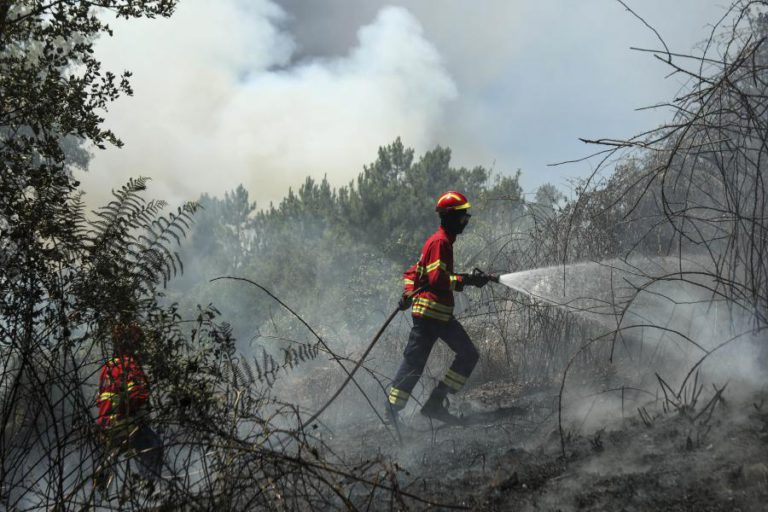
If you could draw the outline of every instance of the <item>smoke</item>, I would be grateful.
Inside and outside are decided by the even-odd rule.
[[[445,107],[458,93],[434,46],[426,40],[417,19],[401,7],[382,8],[371,22],[358,30],[356,44],[345,55],[291,62],[296,48],[293,39],[281,28],[286,14],[270,0],[210,2],[191,0],[179,3],[178,11],[170,20],[143,20],[129,24],[114,21],[115,37],[98,42],[98,56],[109,69],[112,62],[133,72],[134,97],[118,100],[106,114],[106,124],[125,141],[125,148],[98,153],[83,180],[90,204],[104,202],[107,192],[132,176],[145,175],[153,177],[152,195],[175,201],[195,199],[202,191],[219,195],[241,183],[265,206],[267,201],[280,200],[289,186],[297,187],[307,175],[326,175],[335,186],[347,183],[376,153],[377,147],[400,136],[415,148],[424,148],[436,142],[433,137]]]
[[[563,266],[540,268],[501,276],[502,283],[543,303],[570,311],[580,319],[595,326],[594,338],[601,340],[590,349],[607,348],[614,340],[613,332],[619,330],[614,347],[615,375],[610,379],[569,377],[565,403],[566,414],[581,430],[588,431],[622,417],[619,411],[634,411],[636,407],[650,403],[658,405],[655,396],[660,385],[657,375],[676,392],[686,388],[685,396],[690,396],[694,380],[703,388],[702,401],[711,397],[715,387],[727,386],[727,399],[746,400],[765,386],[767,373],[764,358],[765,335],[755,329],[754,319],[744,305],[727,301],[718,293],[715,269],[703,258],[690,256],[684,259],[656,257],[581,263]],[[572,353],[580,346],[590,344],[588,339],[578,339],[568,350]],[[700,375],[688,374],[697,370]]]
[[[528,191],[548,181],[563,185],[565,176],[590,174],[589,166],[549,168],[545,165],[582,156],[589,151],[577,138],[582,137],[601,137],[611,133],[635,133],[667,119],[669,112],[647,110],[635,113],[635,108],[656,103],[675,94],[680,86],[678,77],[662,80],[667,72],[663,65],[649,55],[627,49],[632,46],[658,48],[656,36],[616,2],[531,2],[512,0],[488,0],[470,3],[458,0],[371,0],[310,2],[303,0],[274,0],[288,12],[287,26],[296,37],[296,59],[340,55],[354,42],[356,29],[385,5],[403,5],[421,21],[427,38],[437,46],[461,93],[459,98],[445,107],[447,122],[439,128],[439,142],[454,149],[456,164],[469,166],[484,165],[506,174],[522,168],[522,186]],[[685,52],[709,35],[708,23],[722,15],[725,9],[719,2],[695,0],[626,2],[659,31],[671,48]]]

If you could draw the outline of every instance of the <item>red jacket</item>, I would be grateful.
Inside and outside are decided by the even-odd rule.
[[[454,274],[453,245],[456,237],[450,234],[441,226],[434,234],[429,237],[424,245],[418,262],[407,270],[403,275],[406,294],[427,284],[428,287],[414,296],[412,313],[414,317],[425,317],[447,322],[452,319],[454,304],[453,291],[460,291],[464,288],[461,276]]]
[[[143,409],[149,398],[148,379],[133,355],[122,355],[109,360],[103,366],[100,374],[97,404],[99,412],[97,423],[104,428],[115,426],[125,419],[134,416]]]

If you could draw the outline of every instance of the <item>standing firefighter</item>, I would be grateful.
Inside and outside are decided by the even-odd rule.
[[[460,421],[446,409],[447,393],[455,393],[461,389],[470,375],[479,357],[478,352],[463,327],[453,316],[454,301],[453,291],[462,291],[465,286],[483,287],[491,277],[484,274],[454,274],[453,246],[456,236],[462,233],[470,218],[469,209],[471,205],[465,196],[458,192],[448,191],[437,200],[436,210],[439,214],[441,224],[438,230],[427,239],[417,263],[404,273],[405,289],[401,305],[404,310],[412,303],[413,326],[404,353],[404,358],[394,379],[388,398],[388,412],[393,422],[397,423],[399,411],[403,409],[422,373],[433,346],[438,338],[442,339],[455,354],[453,363],[421,409],[421,413],[427,417],[449,423]]]
[[[97,423],[101,440],[103,455],[100,465],[95,474],[95,482],[99,488],[106,489],[112,465],[119,454],[127,451],[134,452],[139,461],[139,468],[143,477],[152,484],[160,476],[162,464],[163,448],[160,437],[147,425],[149,392],[148,380],[136,357],[136,350],[143,341],[143,332],[136,323],[114,325],[112,336],[115,357],[106,361],[101,370],[99,381],[99,394],[97,399],[98,413]]]

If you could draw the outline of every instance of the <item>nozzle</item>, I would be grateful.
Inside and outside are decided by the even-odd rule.
[[[499,275],[495,274],[487,273],[480,269],[476,267],[473,271],[472,273],[473,275],[482,276],[486,277],[490,281],[497,283],[499,283]]]

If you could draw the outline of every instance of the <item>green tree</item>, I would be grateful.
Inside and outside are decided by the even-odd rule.
[[[451,167],[451,149],[438,147],[424,154],[416,163],[413,150],[405,148],[399,138],[391,144],[380,148],[377,160],[364,168],[355,182],[340,190],[339,197],[341,216],[354,238],[375,247],[383,256],[402,266],[412,263],[417,258],[421,242],[439,225],[434,209],[436,198],[447,190],[460,190],[472,197],[479,197],[489,177],[489,172],[479,166],[471,170]]]
[[[335,190],[325,178],[319,181],[310,177],[296,190],[290,189],[283,200],[267,209],[238,219],[249,218],[244,237],[250,242],[245,248],[223,226],[232,223],[223,205],[237,196],[239,205],[246,205],[245,192],[229,193],[222,199],[202,197],[203,210],[191,236],[193,250],[185,250],[185,265],[201,270],[208,278],[232,271],[229,254],[240,252],[243,264],[238,273],[263,283],[318,324],[358,330],[360,325],[377,324],[385,308],[400,292],[402,272],[415,261],[426,237],[438,227],[439,220],[434,208],[436,197],[448,190],[461,190],[470,196],[477,214],[468,232],[462,239],[458,265],[487,265],[502,229],[509,228],[522,208],[522,193],[517,174],[489,180],[489,172],[480,167],[469,169],[451,167],[451,149],[439,147],[418,156],[399,139],[379,149],[376,158],[348,185]],[[250,334],[273,322],[268,298],[244,292],[243,286],[218,284],[216,303],[234,316],[248,319]],[[200,301],[200,292],[185,295],[188,308]],[[191,283],[197,274],[194,270],[184,278]],[[481,252],[488,255],[482,261],[476,257]]]
[[[565,200],[565,196],[553,185],[549,183],[545,183],[536,189],[535,198],[535,202],[539,205],[546,208],[553,209]]]
[[[198,201],[200,209],[195,218],[195,226],[190,238],[190,242],[183,253],[183,260],[188,261],[192,274],[197,274],[207,267],[211,272],[230,273],[240,269],[251,252],[254,241],[253,232],[249,227],[257,205],[250,201],[248,193],[241,184],[235,190],[225,192],[224,198],[220,199],[204,194]]]

